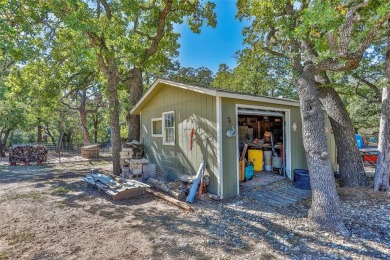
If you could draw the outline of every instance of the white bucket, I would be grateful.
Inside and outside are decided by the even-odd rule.
[[[265,166],[271,166],[272,151],[265,151],[264,150]]]
[[[272,166],[270,165],[265,165],[265,171],[272,171]]]
[[[275,156],[273,157],[272,158],[272,166],[276,168],[282,168],[282,162],[281,157]]]

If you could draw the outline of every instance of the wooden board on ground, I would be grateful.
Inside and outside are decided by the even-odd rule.
[[[150,185],[158,190],[168,194],[178,200],[184,200],[186,195],[185,194],[183,191],[178,191],[171,189],[164,183],[160,181],[156,180],[152,178],[149,178],[147,181]]]
[[[181,208],[188,211],[194,211],[192,207],[189,205],[185,203],[173,198],[166,195],[160,192],[154,190],[150,188],[147,188],[146,191],[153,194],[154,195],[160,198]]]

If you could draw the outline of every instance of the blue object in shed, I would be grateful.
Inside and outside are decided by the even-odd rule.
[[[250,166],[246,166],[245,169],[245,179],[247,180],[251,180],[253,176],[254,168],[254,166],[252,165],[248,165]]]
[[[309,171],[302,169],[295,169],[293,170],[294,176],[294,186],[299,188],[304,189],[311,190],[309,174]]]
[[[360,149],[364,147],[364,144],[362,136],[359,134],[355,134],[355,137],[358,148]]]

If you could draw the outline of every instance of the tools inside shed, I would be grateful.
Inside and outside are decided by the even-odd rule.
[[[239,161],[239,180],[242,181],[248,180],[252,178],[250,172],[276,172],[283,175],[284,169],[284,152],[283,145],[285,141],[284,138],[284,112],[267,111],[254,109],[242,108],[238,108],[238,127],[239,149],[240,154]]]

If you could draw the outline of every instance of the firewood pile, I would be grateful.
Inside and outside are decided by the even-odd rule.
[[[98,159],[99,157],[99,145],[90,145],[88,146],[84,146],[80,148],[80,154],[83,158],[90,159]]]
[[[16,165],[16,163],[23,163],[28,164],[32,162],[37,162],[38,165],[42,163],[47,161],[47,158],[48,152],[47,148],[41,145],[17,145],[19,146],[14,146],[10,148],[9,153],[9,159],[10,165]]]

